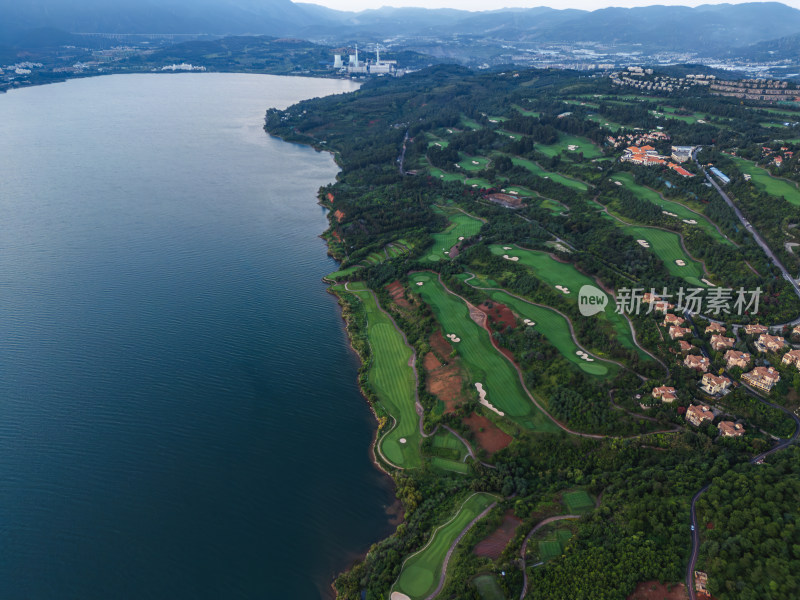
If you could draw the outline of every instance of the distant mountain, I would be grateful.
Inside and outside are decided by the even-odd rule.
[[[383,8],[355,13],[331,10],[320,6],[281,0],[25,0],[0,0],[0,44],[19,39],[34,29],[53,28],[70,32],[145,33],[197,33],[219,35],[261,34],[298,37],[331,43],[343,43],[353,39],[380,40],[397,36],[419,36],[436,37],[462,35],[495,40],[542,42],[600,42],[641,47],[643,52],[666,50],[698,50],[712,54],[726,54],[729,50],[800,34],[800,11],[776,2],[710,5],[696,7],[654,6],[638,8],[609,8],[591,11],[538,8],[473,12],[445,9]]]
[[[747,56],[750,60],[761,61],[770,61],[789,60],[798,61],[800,58],[800,33],[751,45],[743,48],[737,48],[730,51],[731,57],[740,57]]]

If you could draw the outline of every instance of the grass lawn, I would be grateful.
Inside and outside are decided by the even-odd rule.
[[[462,462],[468,454],[468,450],[462,442],[455,436],[447,430],[441,429],[434,437],[432,441],[433,449],[433,453],[441,458]]]
[[[532,117],[538,117],[540,116],[540,112],[535,111],[527,110],[516,104],[513,105],[514,110],[515,109],[523,115],[525,116]]]
[[[499,134],[511,139],[518,141],[523,138],[522,134],[517,133],[513,132],[503,129],[498,129],[496,132]]]
[[[482,227],[483,223],[477,219],[456,210],[446,210],[438,207],[434,207],[435,211],[441,214],[445,214],[450,221],[450,224],[443,232],[432,235],[434,243],[430,251],[424,259],[433,262],[437,262],[448,257],[447,253],[459,241],[459,237],[467,238],[476,235]]]
[[[626,126],[620,124],[609,120],[604,117],[600,115],[595,114],[587,115],[587,119],[597,123],[601,125],[615,133],[622,129],[626,129]]]
[[[551,257],[548,253],[522,249],[514,245],[510,246],[512,250],[503,250],[504,245],[493,245],[489,247],[493,254],[501,256],[505,254],[520,257],[519,264],[523,264],[533,270],[537,278],[553,287],[557,285],[565,286],[571,293],[563,295],[568,299],[577,303],[579,290],[584,285],[598,286],[596,282],[576,269],[572,264],[559,262]],[[624,347],[631,349],[637,348],[634,343],[629,324],[624,317],[615,311],[616,305],[614,299],[607,294],[607,309],[597,316],[610,322],[614,328],[615,336]],[[642,359],[651,359],[646,353],[638,351]],[[588,363],[588,367],[597,363]],[[528,317],[536,322],[533,317]],[[581,363],[587,363],[579,359]]]
[[[485,574],[477,577],[473,580],[473,584],[483,600],[506,600],[502,590],[494,575]]]
[[[574,491],[566,492],[562,495],[562,499],[566,507],[569,514],[583,514],[592,510],[595,508],[595,503],[587,492],[583,490],[578,490]]]
[[[463,159],[458,164],[461,169],[468,172],[475,172],[483,170],[487,168],[490,162],[489,158],[477,156],[469,156],[462,154]]]
[[[541,561],[546,562],[562,555],[566,546],[573,534],[569,529],[562,528],[554,531],[547,531],[546,538],[538,543],[539,557]]]
[[[440,578],[442,568],[447,551],[458,536],[466,526],[497,499],[493,496],[482,492],[474,494],[461,504],[454,516],[435,530],[430,540],[421,550],[407,558],[403,564],[401,572],[392,589],[405,594],[413,600],[424,599],[435,590]]]
[[[774,177],[765,169],[748,160],[738,157],[729,156],[735,162],[738,169],[744,173],[751,175],[751,181],[760,189],[773,196],[782,197],[787,201],[794,205],[800,206],[800,190],[797,185],[790,181]]]
[[[462,115],[460,123],[464,126],[469,128],[473,130],[478,130],[482,128],[481,124],[474,120]]]
[[[363,267],[360,265],[354,265],[344,269],[334,272],[326,276],[325,279],[332,281],[342,280],[347,278],[354,274],[357,271]]]
[[[527,169],[535,175],[544,178],[549,178],[558,183],[565,186],[583,191],[588,190],[588,186],[584,183],[567,177],[557,173],[546,171],[536,163],[522,157],[512,156],[511,159],[513,164],[521,166]]]
[[[406,346],[402,337],[389,318],[378,306],[372,293],[367,290],[363,283],[357,282],[349,286],[351,291],[363,301],[367,316],[367,334],[371,350],[371,356],[368,372],[368,381],[371,388],[379,398],[381,403],[396,420],[396,426],[379,439],[380,448],[387,459],[396,465],[406,468],[418,467],[421,463],[420,446],[421,438],[418,426],[418,419],[415,409],[415,378],[412,368],[408,365],[412,350]],[[401,439],[407,440],[402,444]]]
[[[563,153],[567,157],[574,154],[582,153],[588,159],[599,158],[602,154],[601,150],[590,140],[586,138],[568,135],[560,133],[558,142],[551,145],[544,145],[536,144],[535,149],[540,152],[550,157]],[[577,150],[570,150],[568,146],[577,146]]]
[[[632,174],[623,171],[612,176],[613,180],[619,181],[639,198],[661,207],[662,211],[666,211],[679,215],[673,219],[680,220],[693,220],[698,223],[694,226],[699,227],[716,240],[722,243],[731,244],[731,242],[724,237],[706,217],[701,214],[692,211],[682,204],[662,198],[659,193],[652,189],[638,184],[634,180]],[[670,215],[664,215],[666,218]]]
[[[487,401],[518,423],[530,429],[552,432],[558,430],[557,426],[535,406],[523,388],[516,370],[510,362],[493,347],[489,333],[470,318],[468,308],[464,301],[445,290],[433,273],[415,273],[410,276],[412,290],[417,291],[432,308],[437,319],[446,333],[455,333],[461,341],[453,345],[470,375],[470,386],[481,382],[487,394]]]
[[[585,372],[591,375],[601,377],[612,376],[616,374],[619,368],[617,365],[598,361],[588,362],[581,359],[576,353],[579,349],[572,339],[566,319],[553,310],[525,302],[504,292],[492,291],[489,297],[508,306],[521,317],[531,319],[536,324],[532,327],[546,338],[566,359]]]
[[[439,469],[447,471],[454,472],[461,474],[469,474],[470,468],[468,464],[458,461],[447,459],[440,457],[432,457],[430,461],[432,466]]]

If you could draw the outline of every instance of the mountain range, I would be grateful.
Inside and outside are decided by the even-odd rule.
[[[643,51],[670,50],[688,50],[722,54],[760,44],[757,51],[770,57],[768,43],[796,47],[788,42],[800,35],[800,10],[776,2],[706,5],[696,7],[654,6],[635,8],[608,8],[591,11],[546,8],[514,9],[474,12],[447,9],[383,8],[358,12],[336,11],[312,4],[294,3],[289,0],[76,0],[0,0],[0,44],[22,47],[32,39],[43,38],[41,31],[124,33],[192,34],[223,35],[260,34],[297,37],[334,44],[355,40],[376,41],[402,37],[468,36],[483,39],[538,43],[599,43],[641,47]]]

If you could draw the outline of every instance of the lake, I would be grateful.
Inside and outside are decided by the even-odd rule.
[[[320,277],[337,268],[318,236],[328,224],[316,197],[318,187],[334,180],[337,168],[330,155],[268,137],[261,129],[267,107],[282,108],[302,99],[356,89],[348,81],[235,74],[144,74],[95,77],[0,94],[0,596],[4,599],[214,598],[315,599],[328,595],[331,578],[392,529],[387,511],[394,501],[392,483],[373,466],[369,448],[376,424],[357,386],[358,359],[349,347],[336,299],[328,293]]]

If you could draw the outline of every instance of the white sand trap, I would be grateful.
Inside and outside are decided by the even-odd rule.
[[[683,219],[683,222],[687,224],[691,224],[692,225],[697,224],[697,221],[693,219]]]
[[[404,444],[407,442],[406,438],[400,438],[399,441],[399,443]]]
[[[566,287],[562,285],[556,285],[555,288],[565,294],[569,294],[570,292],[570,290]]]
[[[444,251],[445,254],[449,254],[449,251],[447,250]]]
[[[476,184],[472,184],[471,188],[472,186],[472,188],[476,188],[479,186]]]
[[[473,161],[475,160],[471,161],[473,165],[478,165],[480,164],[479,161]]]
[[[456,334],[450,333],[445,336],[450,339],[457,337]]]
[[[510,190],[509,193],[513,195],[517,195],[520,193],[514,190]]]
[[[455,337],[450,340],[455,343],[458,343],[462,340],[458,337]]]
[[[465,239],[464,236],[460,236],[458,239],[459,241],[463,241]]]
[[[444,178],[444,175],[440,175],[440,178]]]
[[[451,129],[447,129],[447,132],[451,134],[453,133],[453,130]]]
[[[574,145],[568,145],[568,150],[572,151],[576,151],[579,147],[580,146]]]
[[[686,265],[685,261],[681,259],[677,259],[676,261],[675,259],[675,264],[682,267]]]
[[[504,259],[516,262],[519,260],[519,257],[512,257],[506,254],[502,256]]]
[[[503,250],[511,250],[512,248],[513,247],[505,246],[504,245]]]
[[[489,122],[492,123],[498,123],[498,120],[494,119],[489,119]]]
[[[662,213],[673,217],[677,217],[679,216],[675,213],[670,212],[665,210],[662,210]]]
[[[702,282],[712,287],[716,287],[716,284],[714,284],[707,279],[705,278],[704,278],[700,280],[702,281]]]
[[[637,239],[639,240],[636,240],[638,244],[645,248],[649,248],[650,246],[649,242],[646,242],[648,241],[641,239]]]
[[[395,591],[391,593],[390,600],[410,600],[412,599],[408,596],[400,592]]]
[[[613,182],[618,186],[622,186],[623,185],[622,182],[618,181]]]
[[[440,147],[442,147],[442,144],[437,142],[436,141],[434,145]]]
[[[500,411],[489,402],[486,398],[486,392],[483,387],[483,383],[476,383],[475,386],[479,394],[479,400],[480,404],[491,410],[500,416],[504,416],[504,412]]]
[[[421,282],[416,282],[417,287],[418,286],[421,286],[425,283],[423,282],[419,281]]]
[[[511,135],[509,135],[509,138],[514,139],[515,139],[515,136]]]

